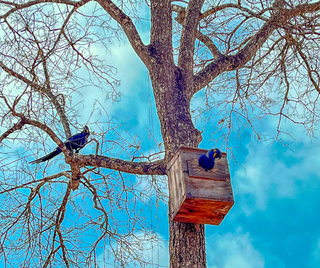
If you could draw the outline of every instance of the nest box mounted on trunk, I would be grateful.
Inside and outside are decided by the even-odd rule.
[[[233,195],[228,164],[226,156],[226,153],[222,153],[222,159],[215,159],[215,164],[213,169],[207,171],[199,165],[198,161],[200,156],[207,153],[207,150],[189,147],[181,147],[169,162],[167,166],[167,172],[169,179],[170,203],[170,216],[172,220],[191,223],[219,225],[233,205],[234,203]]]

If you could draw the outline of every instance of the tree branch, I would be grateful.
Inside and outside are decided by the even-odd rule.
[[[15,77],[21,81],[25,83],[32,88],[34,88],[40,92],[44,92],[50,100],[54,106],[59,116],[61,122],[64,128],[66,134],[68,139],[71,135],[70,126],[69,126],[67,117],[64,110],[60,104],[56,96],[51,91],[49,86],[45,87],[41,86],[37,84],[25,77],[19,74],[12,69],[11,69],[6,66],[0,60],[0,67],[6,72],[10,75]],[[42,50],[40,50],[40,54],[44,65],[44,70],[46,70],[46,64]],[[48,78],[46,79],[49,79],[49,75]],[[46,82],[49,83],[49,81]]]
[[[160,160],[152,162],[137,162],[125,161],[120,159],[112,158],[101,155],[74,155],[74,159],[77,164],[81,167],[89,166],[100,167],[106,168],[123,172],[132,174],[143,175],[166,175],[166,166],[164,160]]]
[[[54,95],[51,89],[50,75],[49,74],[46,58],[46,54],[45,56],[42,47],[41,49],[40,43],[35,34],[31,31],[29,27],[27,27],[27,31],[32,35],[38,48],[38,56],[39,54],[42,62],[44,75],[46,81],[45,82],[45,86],[43,90],[52,103],[55,107],[58,114],[66,135],[66,139],[67,139],[72,136],[69,123],[65,111],[60,104],[58,100],[57,96]],[[73,8],[71,12],[68,15],[62,27],[54,46],[48,54],[49,56],[58,42],[60,38],[61,32],[65,30],[64,29],[72,14],[75,12],[76,8]]]
[[[194,78],[195,82],[194,90],[193,94],[200,90],[207,85],[214,79],[223,72],[228,71],[234,70],[238,69],[242,67],[251,59],[262,46],[271,35],[275,29],[281,27],[290,19],[297,16],[301,15],[305,13],[312,12],[320,10],[320,2],[317,3],[301,5],[295,7],[291,9],[286,9],[276,6],[278,7],[274,9],[275,11],[271,17],[260,29],[251,39],[244,48],[240,50],[240,52],[235,55],[227,56],[222,57],[209,64],[202,70],[197,73]]]
[[[256,17],[267,22],[268,18],[261,15],[262,14],[266,12],[271,10],[270,8],[266,9],[263,9],[261,12],[257,13],[252,12],[251,10],[242,6],[238,4],[227,3],[229,4],[225,4],[217,6],[216,6],[208,10],[201,14],[200,19],[201,20],[209,16],[210,15],[217,13],[219,11],[229,8],[233,8],[238,9],[249,14],[253,17]]]
[[[100,155],[83,155],[73,154],[73,157],[66,162],[71,165],[72,171],[72,186],[71,184],[73,190],[77,188],[79,184],[78,180],[78,176],[80,173],[80,168],[87,166],[101,167],[124,172],[132,174],[147,175],[166,175],[166,166],[164,160],[160,160],[153,162],[139,162],[125,161],[120,159],[112,158]],[[16,130],[20,128],[25,124],[29,124],[37,127],[41,129],[47,133],[58,145],[62,149],[63,153],[71,152],[66,148],[64,143],[60,140],[50,128],[43,124],[37,121],[31,120],[24,117],[23,115],[13,112],[13,115],[20,117],[21,121],[3,134],[0,141],[1,141],[11,133]]]
[[[211,38],[197,30],[196,33],[196,38],[205,45],[206,45],[212,54],[214,58],[217,58],[221,56],[222,55],[218,48],[217,47],[211,39]],[[175,19],[178,23],[182,25],[182,26],[185,25],[185,20],[186,12],[184,7],[177,5],[172,5],[172,10],[175,12],[177,12],[177,17],[175,17]]]
[[[146,45],[144,45],[137,30],[132,21],[130,17],[128,16],[120,9],[110,0],[96,0],[110,16],[120,24],[133,48],[142,61],[144,62],[147,67],[150,62],[150,57],[149,52]],[[78,1],[58,0],[36,0],[21,4],[16,4],[12,2],[6,1],[1,1],[1,3],[10,5],[15,6],[4,14],[0,16],[0,19],[4,19],[16,11],[25,8],[38,4],[45,3],[54,3],[70,5],[76,8],[80,7],[89,2],[91,0],[85,0],[77,2]]]
[[[21,121],[24,121],[26,125],[27,124],[32,125],[41,129],[48,134],[53,141],[60,147],[63,153],[71,152],[67,149],[67,147],[66,146],[50,128],[44,124],[41,123],[41,122],[29,119],[25,117],[21,114],[14,112],[13,111],[13,115],[21,118]]]
[[[294,17],[301,15],[305,13],[308,13],[320,10],[320,1],[314,3],[308,4],[299,5],[291,9],[289,9],[285,10],[285,16],[287,17],[286,21],[287,20]]]
[[[62,234],[61,225],[65,217],[67,206],[68,200],[70,196],[71,192],[71,183],[70,181],[67,188],[63,199],[61,205],[58,210],[58,212],[56,218],[55,228],[54,233],[52,239],[53,243],[52,244],[54,245],[56,240],[56,236],[58,233],[59,241],[62,251],[62,257],[66,266],[66,267],[70,268],[69,262],[67,256],[67,248],[64,242],[64,238]]]
[[[1,141],[9,135],[20,127],[20,128],[25,124],[27,124],[32,125],[41,129],[48,134],[51,138],[61,149],[63,153],[71,152],[67,149],[67,147],[50,128],[44,124],[38,121],[26,118],[24,115],[15,111],[15,106],[18,102],[14,103],[13,107],[11,107],[8,101],[4,96],[0,96],[0,98],[4,99],[4,101],[8,107],[11,112],[13,116],[19,117],[22,120],[17,124],[15,125],[7,131],[1,136],[2,140]]]
[[[211,38],[204,34],[199,31],[197,31],[196,35],[197,39],[203,43],[209,49],[211,53],[214,58],[217,58],[222,56],[222,54],[219,50],[218,48],[214,43]]]
[[[185,71],[190,70],[192,73],[194,58],[193,60],[194,52],[194,48],[197,30],[199,19],[201,12],[201,8],[205,0],[190,0],[187,8],[184,22],[184,26],[182,30],[178,62],[178,66],[185,70]]]
[[[11,188],[0,191],[0,194],[11,192],[18,189],[26,188],[27,186],[31,187],[33,184],[38,183],[39,183],[37,186],[35,191],[38,193],[41,187],[46,183],[52,180],[59,178],[63,176],[68,178],[71,179],[71,175],[66,171],[63,171],[43,178],[18,185]]]
[[[13,125],[13,127],[12,127],[5,132],[0,136],[0,143],[12,133],[16,131],[17,130],[21,129],[26,123],[24,118],[22,118],[19,122]]]
[[[97,1],[102,7],[114,20],[118,22],[124,31],[129,41],[133,48],[136,53],[145,64],[147,66],[149,66],[150,60],[149,52],[148,51],[147,46],[143,43],[137,30],[130,17],[128,16],[120,9],[110,0],[97,0]]]
[[[76,162],[78,172],[76,172],[77,176],[80,171],[79,168],[87,166],[101,167],[124,172],[127,173],[141,175],[166,175],[166,166],[164,160],[160,160],[152,162],[138,162],[126,161],[101,155],[82,155],[74,154],[72,160],[69,164],[73,166]],[[41,129],[47,133],[58,145],[64,153],[69,152],[64,144],[55,134],[50,128],[40,122],[28,119],[21,115],[15,113],[14,115],[21,117],[21,121],[3,134],[0,138],[0,142],[11,133],[20,128],[25,124],[29,124],[37,127]],[[73,176],[73,180],[75,180],[75,176]],[[71,188],[74,189],[74,186]]]
[[[320,95],[320,89],[319,85],[315,80],[313,77],[312,72],[314,72],[311,67],[306,56],[303,52],[300,45],[297,41],[294,41],[297,50],[302,59],[305,64],[308,74],[309,77],[311,81],[315,88],[318,92]]]
[[[150,53],[155,60],[153,60],[156,64],[161,63],[164,68],[168,69],[168,73],[173,70],[174,62],[173,56],[172,35],[172,9],[170,0],[151,0],[151,24],[150,39],[150,43],[149,47]]]
[[[4,14],[0,16],[0,19],[4,19],[8,17],[11,14],[18,10],[25,8],[31,7],[31,6],[43,3],[54,3],[70,5],[75,7],[78,8],[84,5],[90,1],[90,0],[75,1],[61,0],[36,0],[21,4],[17,4],[13,2],[5,1],[0,1],[0,4],[5,4],[9,5],[14,6],[14,7]]]

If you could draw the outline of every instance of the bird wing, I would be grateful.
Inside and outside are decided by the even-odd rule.
[[[214,160],[214,158],[208,158],[207,155],[201,155],[199,159],[199,166],[203,167],[206,171],[207,171],[213,168],[215,163]]]
[[[79,149],[83,148],[83,147],[87,140],[87,137],[88,135],[84,133],[80,133],[75,135],[71,137],[70,137],[66,143],[67,148],[70,149]]]
[[[87,141],[88,136],[90,135],[89,130],[89,129],[86,125],[84,129],[82,132],[75,135],[71,137],[64,143],[69,150],[75,149],[76,150],[83,148]],[[62,152],[62,151],[58,146],[54,151],[40,158],[30,162],[32,164],[37,164],[51,159]]]
[[[199,164],[201,167],[203,163],[207,157],[205,156],[207,155],[201,155],[199,159]]]

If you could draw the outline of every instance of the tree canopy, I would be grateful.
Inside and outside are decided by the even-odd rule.
[[[99,0],[95,1],[35,0],[30,1],[0,1],[0,50],[1,180],[1,251],[6,265],[56,267],[91,267],[104,262],[96,257],[103,252],[118,266],[125,266],[134,261],[142,265],[149,265],[141,259],[141,241],[155,239],[140,211],[150,208],[150,196],[157,196],[156,203],[167,200],[166,163],[181,145],[197,147],[206,131],[210,132],[213,146],[218,146],[232,157],[233,151],[230,142],[244,134],[260,140],[281,141],[282,135],[291,135],[281,128],[287,121],[302,125],[311,137],[319,119],[318,99],[320,91],[319,61],[320,1],[207,1],[203,0],[175,1],[160,0],[124,1]],[[130,128],[110,116],[106,106],[121,102],[125,95],[135,94],[122,89],[112,57],[116,47],[132,49],[144,66],[147,76],[135,80],[150,80],[149,87],[143,88],[143,97],[148,98],[149,114],[148,130],[139,137],[131,123]],[[205,266],[204,226],[170,222],[170,250],[172,267]],[[92,131],[88,145],[80,155],[68,150],[63,142],[81,129],[86,124]],[[39,165],[31,165],[27,163],[53,150],[58,145],[64,154],[64,161],[57,160]],[[256,127],[261,121],[272,116],[277,119],[274,137],[262,137]],[[130,101],[118,113],[131,114]],[[129,64],[125,67],[129,75],[135,66]],[[199,257],[188,253],[193,246]],[[151,113],[156,107],[157,117]],[[149,144],[142,144],[144,140],[149,140]]]

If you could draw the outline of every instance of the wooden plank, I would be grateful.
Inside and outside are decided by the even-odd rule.
[[[169,170],[175,162],[178,157],[179,157],[180,153],[181,152],[177,151],[168,163],[167,166],[167,170]]]
[[[189,154],[194,156],[195,155],[199,155],[199,157],[202,155],[207,153],[208,151],[208,149],[204,149],[191,147],[181,146],[179,150],[184,153],[184,154],[189,155]],[[228,155],[224,152],[222,152],[222,157],[226,157]]]
[[[186,152],[195,153],[205,154],[208,150],[206,149],[197,148],[193,147],[181,146],[179,150],[182,151]]]
[[[229,201],[233,200],[233,196],[231,183],[229,183],[226,181],[220,181],[210,180],[199,178],[186,178],[185,183],[185,185],[187,197],[200,198],[211,200],[224,201]]]
[[[178,212],[174,217],[173,220],[194,223],[219,225],[225,217],[233,205],[233,202],[222,202],[210,201],[199,199],[191,198],[186,198],[186,199]]]
[[[170,217],[172,220],[176,217],[177,213],[179,213],[180,210],[183,205],[183,202],[184,204],[186,198],[186,194],[184,194],[180,199],[175,208],[175,209],[170,212],[169,213]]]
[[[184,175],[182,170],[181,167],[181,158],[179,155],[175,158],[175,162],[174,162],[169,170],[169,190],[171,195],[170,208],[172,212],[178,210],[181,204],[181,199],[186,195]]]
[[[207,172],[198,165],[198,160],[201,155],[206,154],[208,150],[182,146],[168,163],[167,168],[169,180],[170,202],[169,212],[171,219],[184,222],[219,225],[223,219],[233,205],[234,201],[227,158],[227,154],[223,153],[222,158],[216,161],[215,167],[211,170]]]
[[[180,155],[177,159],[177,160],[174,167],[175,167],[176,171],[176,191],[175,195],[177,207],[177,210],[180,206],[180,201],[183,195],[184,196],[186,194],[185,185],[185,181],[184,177],[185,175],[181,168],[182,165],[181,160],[182,162]]]
[[[169,211],[173,211],[176,210],[176,205],[177,207],[175,195],[176,190],[175,186],[174,169],[170,168],[168,171],[168,180],[169,192],[172,193],[170,202],[169,203]]]
[[[201,178],[203,178],[215,180],[220,180],[225,181],[229,175],[230,174],[226,173],[226,169],[225,165],[226,165],[225,161],[216,161],[215,165],[213,169],[206,171],[203,167],[199,166],[198,159],[193,159],[191,160],[187,160],[188,172],[190,177]]]

